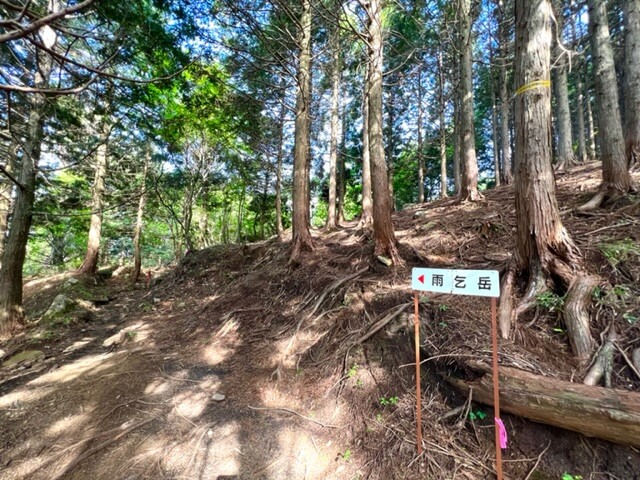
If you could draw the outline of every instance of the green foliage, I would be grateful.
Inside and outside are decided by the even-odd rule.
[[[581,480],[584,478],[580,475],[571,474],[566,472],[562,474],[561,480]]]
[[[359,365],[357,364],[353,364],[347,372],[346,374],[347,378],[354,378],[358,373]]]
[[[382,406],[395,406],[398,404],[399,400],[398,396],[388,397],[389,398],[382,396],[379,401]]]
[[[486,419],[487,415],[484,411],[480,410],[473,411],[473,410],[469,412],[469,419],[472,421]]]
[[[621,263],[628,260],[632,255],[640,256],[640,246],[632,240],[627,238],[617,241],[599,244],[599,248],[602,253],[614,270],[618,268],[616,267]]]
[[[536,296],[536,305],[546,309],[550,312],[561,312],[564,306],[565,298],[564,296],[560,296],[555,293],[551,291],[546,291]]]
[[[342,460],[349,462],[352,456],[352,452],[351,450],[347,448],[341,455]]]

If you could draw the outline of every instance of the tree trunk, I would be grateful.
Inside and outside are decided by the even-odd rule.
[[[367,9],[368,23],[370,80],[369,91],[369,113],[368,118],[370,153],[371,157],[373,212],[373,220],[375,244],[374,255],[385,255],[391,259],[396,266],[400,263],[391,216],[392,210],[384,148],[382,123],[383,111],[383,46],[382,23],[382,5],[380,0],[371,0],[364,5]]]
[[[623,0],[625,24],[624,28],[625,36],[625,101],[625,141],[628,166],[638,163],[640,159],[640,2],[636,0]]]
[[[584,88],[581,76],[579,69],[576,73],[577,80],[576,81],[577,106],[578,138],[578,157],[580,163],[584,163],[587,161],[586,140],[585,134],[584,111],[584,96],[583,92]]]
[[[387,176],[391,210],[395,210],[394,180],[395,168],[395,162],[394,158],[395,150],[395,139],[393,130],[395,121],[395,104],[396,98],[395,91],[392,87],[386,103],[388,107],[388,113],[386,117],[387,121],[386,132],[386,136],[383,130],[383,139],[386,139],[386,151],[385,155],[387,163]]]
[[[424,186],[425,164],[423,153],[423,137],[422,133],[423,111],[423,101],[422,78],[422,70],[419,68],[417,85],[418,93],[417,104],[418,115],[416,129],[417,127],[417,142],[418,178],[418,203],[423,203],[425,200]]]
[[[2,258],[5,245],[7,232],[9,227],[9,220],[13,199],[13,193],[15,186],[13,182],[2,174],[0,174],[0,269],[2,264]],[[12,141],[9,147],[9,151],[7,160],[7,164],[5,168],[8,173],[13,174],[17,165],[17,161],[15,153],[15,147]]]
[[[371,162],[369,138],[369,108],[370,66],[367,66],[365,72],[362,113],[363,119],[362,142],[362,212],[360,224],[368,228],[373,224],[373,205],[371,179]]]
[[[595,126],[592,107],[591,97],[588,80],[585,84],[585,88],[586,98],[585,98],[587,118],[588,136],[588,150],[589,160],[594,161],[596,158]],[[589,78],[588,73],[587,62],[583,62],[584,70],[584,78],[587,79]]]
[[[462,159],[461,163],[462,169],[462,178],[460,195],[461,201],[479,201],[482,197],[477,188],[478,168],[476,154],[474,117],[472,43],[471,26],[472,22],[471,11],[471,0],[460,0],[460,61],[461,85],[459,90],[461,98],[461,115],[460,120],[462,135]]]
[[[503,411],[539,422],[563,428],[617,443],[640,447],[640,397],[639,393],[585,385],[544,377],[512,368],[501,366],[499,371],[500,381],[500,406]],[[477,380],[470,382],[449,377],[448,382],[464,392],[473,389],[473,399],[488,405],[493,405],[493,380],[488,367],[474,363],[472,367],[488,372]]]
[[[490,82],[491,111],[492,129],[493,158],[494,162],[495,182],[496,187],[500,186],[501,182],[499,145],[498,136],[499,138],[497,115],[497,107],[496,102],[495,87],[492,74]]]
[[[91,208],[92,212],[88,237],[87,249],[84,260],[78,271],[79,273],[94,274],[97,270],[98,265],[101,239],[102,215],[105,187],[105,180],[107,172],[107,145],[109,132],[108,123],[104,122],[101,142],[96,151],[96,158],[94,174],[94,181]]]
[[[584,104],[584,87],[582,79],[582,73],[579,62],[575,74],[576,82],[577,118],[578,140],[578,161],[584,164],[587,160],[585,129],[584,115],[585,113]],[[575,18],[572,18],[571,22],[572,38],[573,45],[577,45],[576,24]],[[571,5],[573,6],[573,1]]]
[[[599,191],[593,199],[580,208],[584,210],[596,208],[607,198],[615,198],[626,194],[630,189],[631,183],[625,151],[624,138],[622,128],[613,51],[610,42],[606,8],[606,0],[589,0],[589,29],[593,56],[598,128],[603,169],[603,180]]]
[[[22,301],[23,297],[23,266],[25,258],[36,188],[36,174],[41,153],[41,146],[44,134],[44,123],[47,112],[47,99],[43,94],[35,93],[30,96],[30,106],[27,123],[26,141],[24,142],[20,168],[17,178],[20,185],[16,190],[12,215],[9,230],[4,249],[0,271],[0,338],[10,335],[23,319]],[[34,85],[38,88],[44,88],[48,85],[53,63],[49,55],[43,54],[38,61]]]
[[[507,67],[509,51],[509,31],[508,16],[505,11],[505,5],[503,0],[498,0],[498,14],[499,28],[500,60],[501,64],[500,69],[500,108],[501,112],[500,119],[503,178],[504,183],[511,184],[513,180],[511,149],[511,140],[509,124],[510,112],[510,99],[508,93],[508,80]]]
[[[564,21],[562,7],[562,2],[556,1],[556,7],[557,31],[560,32],[556,37],[556,47],[555,51],[556,55],[559,59],[554,71],[555,75],[555,82],[554,82],[557,112],[558,156],[556,165],[558,169],[562,169],[575,163],[572,140],[571,115],[569,103],[568,82],[568,63],[567,54],[562,50],[562,46],[557,42],[562,40],[562,34]]]
[[[311,78],[311,0],[303,0],[298,36],[299,60],[297,75],[297,85],[298,89],[296,101],[294,152],[293,183],[293,190],[292,247],[290,261],[295,263],[302,251],[313,249],[313,243],[309,229],[310,223],[310,209],[309,200],[310,192],[309,179],[310,157],[310,136]]]
[[[445,102],[444,81],[442,42],[439,42],[438,57],[438,84],[439,106],[439,134],[440,140],[439,144],[440,150],[440,197],[445,199],[448,195],[447,190],[447,164],[446,141],[446,135],[445,114],[446,106]]]
[[[133,245],[134,249],[134,269],[131,277],[131,281],[134,285],[136,283],[140,275],[142,263],[141,254],[141,240],[143,225],[143,220],[146,197],[146,179],[151,156],[150,147],[148,143],[146,151],[143,169],[142,182],[134,231]]]
[[[461,116],[459,94],[454,93],[454,154],[453,163],[454,185],[455,194],[460,196],[462,179],[461,164],[461,155],[462,149],[461,145],[462,141],[462,132],[460,122]]]
[[[277,149],[276,172],[275,200],[276,220],[276,232],[279,239],[283,238],[284,231],[282,219],[282,173],[283,155],[284,133],[284,126],[286,111],[284,93],[281,102],[281,106],[280,119],[278,127],[278,144]]]
[[[549,0],[517,0],[515,4],[516,24],[515,80],[516,84],[515,113],[516,136],[515,157],[519,161],[516,171],[517,260],[519,270],[529,273],[530,279],[536,278],[540,270],[548,275],[553,273],[569,283],[572,277],[572,267],[578,259],[574,244],[561,222],[555,191],[555,181],[550,159],[552,154],[551,130],[550,73],[551,23],[552,8]]]
[[[336,26],[331,33],[331,45],[333,61],[331,77],[332,83],[331,118],[330,149],[329,201],[328,208],[328,213],[326,225],[326,230],[334,230],[337,226],[337,173],[338,151],[339,119],[340,72],[341,71],[340,58],[340,43],[339,39],[340,31]]]
[[[338,219],[338,225],[342,225],[345,221],[344,211],[345,203],[346,180],[345,163],[346,130],[344,127],[344,121],[341,124],[341,141],[338,156],[338,199],[337,197],[338,209],[337,213]],[[341,117],[344,118],[344,112],[345,108],[343,104]]]

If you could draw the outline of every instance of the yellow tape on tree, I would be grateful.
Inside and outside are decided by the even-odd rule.
[[[550,88],[551,84],[550,80],[536,80],[525,85],[521,87],[515,92],[514,96],[517,96],[527,91],[537,88]]]

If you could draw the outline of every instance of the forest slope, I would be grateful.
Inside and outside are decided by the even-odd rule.
[[[410,268],[420,266],[504,270],[513,253],[515,223],[511,188],[505,186],[486,192],[484,202],[459,204],[452,199],[408,207],[393,218],[405,266],[394,271],[372,260],[373,244],[354,223],[332,233],[314,232],[315,252],[301,254],[299,266],[288,265],[289,244],[272,240],[255,244],[220,246],[191,253],[174,270],[158,274],[149,291],[142,282],[132,289],[122,276],[107,279],[80,276],[75,284],[71,274],[34,280],[26,286],[28,317],[41,320],[3,346],[5,363],[0,370],[0,479],[98,478],[318,479],[493,478],[493,432],[490,408],[471,402],[469,416],[442,418],[468,401],[442,379],[469,374],[466,361],[490,359],[489,306],[486,299],[440,295],[422,299],[422,353],[427,357],[423,377],[423,423],[426,458],[415,459],[413,348],[410,324]],[[589,164],[558,176],[558,196],[565,224],[577,242],[591,272],[602,278],[591,307],[592,333],[596,339],[612,323],[618,332],[612,387],[639,392],[640,382],[624,357],[640,346],[640,198],[634,196],[595,212],[578,214],[571,209],[585,202],[599,183],[599,166]],[[556,479],[565,474],[594,479],[640,479],[640,452],[505,414],[510,443],[504,457],[506,478]],[[501,364],[557,379],[580,381],[586,371],[573,361],[561,319],[562,297],[549,295],[539,299],[537,307],[519,318],[511,339],[501,343]],[[55,320],[42,317],[55,296],[63,291],[77,302],[75,308]],[[38,352],[21,363],[6,361],[26,350]],[[377,332],[376,323],[391,320]]]

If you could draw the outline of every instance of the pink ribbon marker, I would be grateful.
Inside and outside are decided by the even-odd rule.
[[[500,448],[502,449],[506,449],[507,447],[507,440],[508,438],[506,429],[501,419],[496,417],[494,417],[495,422],[496,426],[499,430]]]

